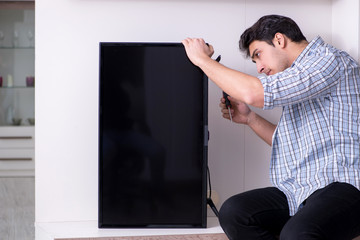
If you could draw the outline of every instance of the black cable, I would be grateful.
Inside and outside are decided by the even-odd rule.
[[[212,191],[211,186],[210,171],[208,165],[207,168],[209,188],[209,197],[207,199],[207,203],[210,207],[214,213],[217,218],[219,214],[217,209],[215,205],[212,200],[211,195]]]
[[[212,192],[211,186],[210,171],[208,165],[207,168],[207,172],[209,188],[209,197],[207,199],[207,203],[210,207],[216,216],[217,218],[219,214],[217,209],[215,205],[212,200],[211,196]],[[221,55],[219,55],[215,60],[215,61],[220,62],[221,58]],[[209,46],[208,43],[207,45]]]
[[[211,188],[211,184],[210,173],[208,165],[207,168],[207,174],[208,178],[209,192],[209,197],[211,200],[212,189]]]

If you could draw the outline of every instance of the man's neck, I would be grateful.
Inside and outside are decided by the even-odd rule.
[[[294,62],[307,46],[308,46],[309,42],[305,40],[303,40],[303,41],[299,43],[293,42],[288,43],[292,45],[290,49],[292,50],[289,52],[290,60],[292,62]]]

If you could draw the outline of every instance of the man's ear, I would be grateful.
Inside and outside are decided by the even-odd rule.
[[[285,35],[281,33],[276,33],[273,40],[273,44],[276,46],[281,47],[279,48],[284,48],[286,45],[287,40]]]

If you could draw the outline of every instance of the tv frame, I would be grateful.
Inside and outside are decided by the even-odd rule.
[[[201,222],[194,224],[165,224],[145,224],[140,225],[136,224],[126,224],[126,225],[115,223],[109,224],[102,221],[103,217],[102,206],[103,201],[102,196],[103,176],[102,165],[103,167],[102,156],[103,152],[102,145],[102,103],[101,101],[102,97],[102,88],[103,70],[102,72],[104,60],[102,54],[104,47],[131,46],[137,46],[176,47],[183,48],[185,53],[184,46],[180,43],[154,42],[100,42],[99,45],[99,114],[99,120],[98,145],[99,149],[98,164],[99,164],[98,173],[99,178],[98,181],[98,227],[101,228],[207,228],[207,178],[208,170],[207,172],[208,160],[208,143],[209,139],[208,122],[208,77],[198,68],[202,72],[203,90],[202,96],[203,100],[203,111],[202,115],[203,125],[203,136],[202,172],[202,201],[202,205],[201,203],[202,211]]]

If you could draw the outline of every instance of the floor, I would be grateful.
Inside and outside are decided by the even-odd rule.
[[[0,177],[0,235],[2,240],[35,240],[35,230],[34,226],[35,216],[35,181],[34,177],[18,177],[14,178],[10,177]]]

